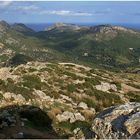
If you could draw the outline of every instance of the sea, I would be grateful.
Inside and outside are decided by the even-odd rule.
[[[49,27],[53,25],[54,24],[56,23],[41,23],[35,24],[29,23],[31,24],[27,24],[25,25],[32,29],[38,32],[41,31],[45,30],[44,29]],[[123,26],[123,27],[135,29],[140,31],[140,24],[132,24],[120,23],[116,24],[118,23],[114,24],[110,24],[112,25]],[[71,23],[69,24],[73,24],[85,26],[90,26],[103,25],[103,23]]]

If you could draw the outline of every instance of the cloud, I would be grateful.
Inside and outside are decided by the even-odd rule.
[[[51,9],[53,10],[48,10],[37,5],[31,4],[30,5],[26,3],[26,5],[15,5],[10,9],[16,11],[17,11],[17,10],[22,13],[27,14],[45,15],[51,15],[66,16],[96,16],[105,15],[111,13],[111,9],[107,8],[109,9],[104,10],[100,10],[89,12],[85,12],[81,10],[81,11],[68,10],[64,9],[59,10]],[[5,1],[1,4],[0,2],[0,5],[8,5],[12,2],[10,1]]]
[[[67,16],[92,16],[92,13],[85,12],[79,11],[62,10],[49,10],[43,9],[35,5],[25,5],[23,6],[17,6],[16,5],[15,10],[19,10],[19,12],[22,12],[32,14],[47,15],[52,15]]]
[[[11,5],[12,1],[0,1],[0,7],[5,7]]]
[[[53,10],[49,11],[47,10],[43,10],[38,13],[42,15],[48,14],[49,15],[54,15],[67,16],[92,16],[92,13],[83,12],[79,11],[78,12],[66,10]]]
[[[20,6],[16,7],[16,10],[29,11],[34,11],[39,9],[40,8],[34,5],[29,5],[31,6]]]

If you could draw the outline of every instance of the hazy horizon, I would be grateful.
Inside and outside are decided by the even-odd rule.
[[[68,24],[74,24],[82,26],[89,26],[104,25],[108,24],[111,25],[122,26],[127,28],[131,28],[140,30],[140,24],[136,24],[122,23],[111,23],[113,24],[105,23],[65,23]],[[41,31],[48,27],[53,25],[54,24],[56,23],[25,23],[25,25],[29,27],[30,28],[31,28],[36,31]]]

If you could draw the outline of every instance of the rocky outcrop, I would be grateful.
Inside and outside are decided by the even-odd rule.
[[[82,102],[81,101],[78,105],[78,107],[82,108],[83,109],[88,109],[88,107],[86,103]]]
[[[61,122],[70,121],[70,123],[73,123],[77,121],[85,121],[84,115],[83,117],[80,113],[74,113],[67,111],[63,112],[62,114],[58,114],[56,117],[60,123]]]
[[[137,103],[134,102],[130,103],[125,103],[127,104],[111,107],[98,114],[94,119],[93,123],[92,124],[92,129],[98,138],[109,139],[123,139],[121,138],[139,139],[140,137],[140,103]]]
[[[30,103],[27,101],[26,100],[21,94],[17,94],[17,95],[13,93],[7,92],[6,92],[2,94],[1,97],[0,103],[0,107],[4,107],[10,105],[16,105],[14,104],[23,105]],[[1,91],[0,93],[1,95]]]
[[[0,71],[0,79],[5,80],[11,76],[11,73],[9,72],[10,70],[10,68],[1,68]]]
[[[117,88],[115,84],[110,84],[106,82],[101,82],[101,84],[100,85],[96,85],[96,89],[99,90],[100,90],[104,92],[111,90],[116,91],[117,91]]]

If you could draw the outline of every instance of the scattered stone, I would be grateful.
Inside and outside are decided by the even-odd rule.
[[[63,94],[59,95],[61,96],[63,100],[67,100],[68,101],[73,102],[71,98],[65,95],[61,95]]]
[[[80,128],[77,128],[73,130],[75,140],[76,139],[82,139],[80,140],[84,139],[85,139],[85,138],[84,134]]]
[[[88,109],[88,107],[86,103],[82,102],[81,101],[78,105],[78,107],[82,108],[83,109]]]
[[[21,104],[26,102],[25,98],[20,94],[16,95],[15,99],[16,97],[15,101],[16,99],[20,104],[21,102]]]
[[[25,126],[24,122],[21,122],[21,125],[22,127]]]
[[[24,134],[23,132],[19,132],[18,134],[17,132],[17,138],[23,138]]]
[[[80,113],[74,113],[75,119],[75,121],[74,122],[78,120],[81,121],[85,121],[84,115],[83,117]]]

